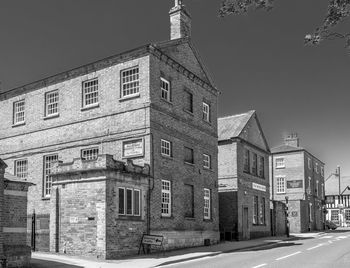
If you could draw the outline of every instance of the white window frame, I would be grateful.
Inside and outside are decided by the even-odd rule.
[[[52,163],[54,163],[58,161],[58,154],[52,154],[50,155],[45,155],[44,158],[44,169],[43,188],[43,196],[46,197],[50,197],[51,193],[52,183],[52,177],[50,176],[52,168]]]
[[[315,171],[318,175],[318,163],[316,161],[315,166]]]
[[[124,200],[123,198],[124,205],[124,209],[123,207],[124,213],[120,213],[119,210],[119,205],[118,208],[118,213],[119,215],[130,216],[141,216],[141,191],[142,190],[133,188],[127,187],[118,187],[118,194],[119,196],[119,190],[123,190],[124,194]],[[132,213],[127,213],[127,191],[130,190],[131,192],[132,207],[131,210]],[[135,196],[136,192],[139,197],[138,208],[138,213],[135,213]],[[118,196],[118,200],[120,201],[120,197]]]
[[[286,193],[286,178],[282,176],[278,176],[280,177],[276,177],[276,193],[279,194]]]
[[[26,179],[28,176],[28,160],[26,159],[19,159],[15,161],[15,166],[14,168],[15,174],[18,178],[22,179]]]
[[[207,169],[211,169],[211,156],[208,154],[203,153],[203,168]]]
[[[99,151],[99,147],[92,147],[90,148],[85,148],[81,150],[81,159],[84,160],[96,160],[98,157]],[[85,158],[84,156],[85,153]]]
[[[171,102],[171,86],[170,81],[166,80],[165,78],[161,77],[161,86],[160,84],[161,90],[161,98],[166,101]]]
[[[171,209],[172,209],[171,190],[171,181],[165,180],[161,180],[161,216],[164,217],[170,217],[172,212]],[[165,202],[165,199],[169,201]],[[164,208],[163,206],[164,204]]]
[[[331,210],[330,217],[331,221],[333,221],[338,222],[339,220],[339,210],[337,209],[335,210]]]
[[[203,101],[202,106],[203,104],[203,120],[207,122],[210,122],[210,105],[207,103]]]
[[[83,80],[82,86],[83,104],[83,108],[91,107],[96,106],[99,104],[99,82],[98,78],[95,78],[84,81]]]
[[[170,141],[163,139],[161,139],[161,153],[164,157],[165,156],[171,157],[172,155],[172,143]]]
[[[59,94],[58,90],[55,90],[45,93],[45,116],[48,117],[55,116],[59,114]]]
[[[308,167],[311,171],[312,167],[312,166],[311,163],[312,163],[310,158],[308,156]]]
[[[344,212],[344,218],[346,222],[349,222],[350,220],[350,209],[345,209]]]
[[[20,100],[13,103],[13,123],[14,125],[21,124],[25,123],[25,100],[23,99],[24,100]]]
[[[321,171],[321,176],[324,177],[324,167],[322,166],[320,167]]]
[[[277,157],[279,158],[275,158],[275,168],[277,169],[281,168],[285,168],[285,158],[281,157]]]
[[[320,195],[319,194],[319,182],[320,181],[316,180],[316,196]]]
[[[128,68],[121,71],[120,79],[121,81],[121,97],[124,98],[130,97],[134,96],[139,95],[140,85],[140,73],[139,66],[133,66],[135,67]]]
[[[211,218],[211,193],[210,189],[206,188],[204,188],[204,207],[203,216],[205,220],[210,220]]]

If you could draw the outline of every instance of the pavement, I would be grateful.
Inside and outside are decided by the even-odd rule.
[[[33,252],[31,266],[33,268],[78,268],[82,267],[87,268],[116,268],[120,267],[127,268],[131,268],[135,267],[140,268],[153,267],[180,264],[186,262],[210,257],[214,257],[224,253],[228,253],[249,250],[253,251],[257,248],[276,245],[285,241],[291,241],[296,239],[313,238],[326,234],[323,232],[314,232],[316,233],[296,234],[291,234],[290,237],[283,236],[277,237],[267,237],[245,241],[227,241],[214,245],[168,251],[164,253],[158,252],[148,255],[140,255],[117,260],[100,260],[89,258],[82,256],[70,256],[61,254],[57,254],[37,252]]]

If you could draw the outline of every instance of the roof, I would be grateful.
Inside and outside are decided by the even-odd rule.
[[[0,89],[0,100],[9,98],[16,95],[32,91],[68,80],[73,78],[93,72],[136,58],[149,54],[156,50],[164,54],[164,49],[168,47],[174,46],[185,43],[188,43],[193,50],[207,78],[202,81],[217,91],[208,73],[205,69],[190,39],[188,38],[180,38],[178,39],[159,42],[151,43],[120,53],[80,66],[64,72],[53,75],[31,83],[8,90]],[[195,74],[193,75],[197,76],[199,75]]]
[[[23,183],[25,184],[36,185],[32,183],[25,180],[21,179],[14,175],[7,172],[5,172],[4,177],[5,181],[8,181],[18,183]]]
[[[309,151],[302,147],[298,147],[282,144],[282,145],[272,148],[271,151],[272,154],[278,154],[282,153],[297,152],[302,151],[306,152],[314,158],[318,160],[318,161],[324,165],[325,163],[321,160],[309,152]]]
[[[306,150],[305,149],[301,147],[297,147],[283,144],[283,145],[278,146],[271,149],[271,153],[289,152],[300,151]]]
[[[218,119],[218,137],[219,141],[226,140],[237,137],[239,136],[250,119],[255,113],[255,111],[253,110],[246,113],[235,115],[219,118]]]

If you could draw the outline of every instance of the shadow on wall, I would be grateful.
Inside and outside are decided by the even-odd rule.
[[[32,258],[30,264],[31,262],[31,268],[46,268],[50,267],[61,268],[83,268],[83,266],[79,266],[68,264],[63,263],[54,261],[49,261],[45,260],[37,259]]]

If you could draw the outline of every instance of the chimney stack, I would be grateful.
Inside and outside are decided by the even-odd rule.
[[[298,134],[296,133],[290,133],[292,134],[288,134],[285,138],[284,141],[285,145],[296,147],[299,147],[299,141]]]
[[[170,27],[171,25],[170,38],[172,40],[187,37],[191,37],[191,17],[184,5],[182,0],[175,0],[175,6],[171,9],[169,13],[170,15]]]

